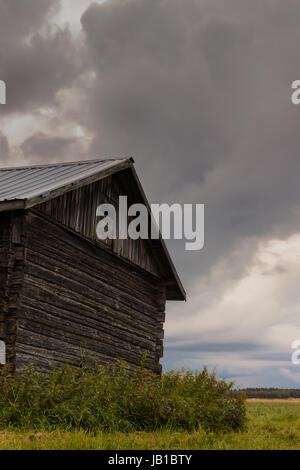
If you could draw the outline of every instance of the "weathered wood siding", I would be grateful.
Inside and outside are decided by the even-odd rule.
[[[15,362],[15,347],[17,328],[17,319],[20,302],[20,292],[23,280],[24,242],[22,234],[23,220],[23,214],[7,212],[1,214],[0,221],[0,339],[6,343],[6,361],[10,363],[14,366]]]
[[[48,368],[51,362],[60,365],[66,362],[79,366],[82,355],[88,355],[92,361],[104,364],[118,358],[124,358],[132,367],[139,366],[143,352],[147,352],[149,369],[160,371],[159,359],[162,355],[163,324],[165,317],[166,290],[159,278],[111,252],[109,248],[96,245],[55,223],[50,218],[30,212],[25,217],[25,247],[24,276],[18,320],[18,326],[16,348],[16,365],[18,369],[31,362],[42,368]],[[59,221],[60,214],[66,215],[65,208],[74,206],[74,212],[68,215],[68,224],[81,231],[85,225],[76,211],[80,205],[80,191],[62,198],[57,209],[56,217]],[[53,215],[54,205],[48,202],[44,212]],[[68,205],[67,198],[75,198],[76,202]],[[91,209],[87,204],[86,209],[95,212],[95,202]]]
[[[100,220],[96,216],[97,207],[101,204],[108,203],[112,204],[116,209],[118,219],[119,195],[128,195],[128,187],[124,190],[122,187],[120,180],[117,176],[111,176],[73,191],[68,192],[56,198],[50,200],[38,206],[38,210],[54,219],[85,237],[96,242],[103,243],[97,239],[96,230],[97,221]],[[150,240],[108,240],[104,242],[111,247],[112,251],[129,260],[146,270],[156,275],[160,275],[159,263],[155,259],[155,255],[151,249]],[[135,202],[129,195],[128,200],[128,205]]]

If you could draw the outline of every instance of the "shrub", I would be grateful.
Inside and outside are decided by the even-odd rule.
[[[161,377],[142,367],[134,373],[128,371],[125,363],[121,362],[109,369],[99,366],[78,369],[67,365],[62,368],[55,368],[44,374],[31,366],[12,375],[5,367],[0,374],[0,428],[44,429],[49,430],[60,428],[65,430],[76,429],[129,432],[134,431],[152,431],[163,428],[178,430],[194,430],[200,427],[214,431],[236,430],[242,427],[245,421],[245,406],[244,399],[241,395],[234,396],[232,383],[228,383],[223,380],[218,381],[214,374],[209,374],[205,368],[201,373],[181,372],[167,372]]]

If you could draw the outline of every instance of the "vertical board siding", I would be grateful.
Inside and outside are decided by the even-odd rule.
[[[148,367],[155,372],[161,372],[159,360],[163,353],[162,346],[166,293],[159,278],[123,260],[108,250],[95,245],[45,218],[29,212],[26,216],[25,237],[26,235],[23,285],[21,295],[21,305],[18,316],[18,328],[16,348],[16,365],[18,369],[29,363],[33,362],[43,369],[53,364],[60,365],[66,362],[79,366],[83,355],[90,361],[104,364],[119,358],[126,360],[131,367],[139,367],[142,356],[146,350],[148,361]],[[71,227],[77,227],[88,237],[90,226],[84,222],[81,211],[70,211],[66,209],[77,203],[77,207],[82,204],[80,191],[74,191],[67,194],[54,204],[51,200],[43,206],[43,212]],[[85,188],[84,197],[92,201],[94,190],[99,191],[99,186]],[[85,210],[93,214],[96,205],[86,203]],[[101,181],[101,189],[106,184],[111,188],[107,181]],[[63,213],[63,219],[59,220]]]
[[[113,175],[91,184],[70,192],[41,204],[38,208],[38,210],[51,217],[76,232],[89,239],[97,242],[96,229],[97,219],[96,214],[96,210],[99,205],[105,203],[113,204],[118,214],[119,196],[125,194],[118,181]],[[138,265],[148,271],[159,276],[161,274],[158,265],[154,260],[149,241],[140,239],[136,240],[108,240],[104,241],[114,252]],[[132,204],[129,198],[128,203]]]

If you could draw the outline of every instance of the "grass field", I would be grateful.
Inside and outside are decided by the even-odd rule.
[[[294,449],[300,449],[300,403],[247,402],[248,421],[247,428],[239,432],[231,432],[218,435],[202,431],[192,432],[174,432],[166,431],[151,433],[138,432],[134,433],[105,433],[91,434],[80,431],[65,432],[57,431],[49,433],[39,432],[22,432],[0,431],[0,450],[7,450],[15,449],[20,450],[105,450],[159,450],[168,449],[172,450],[205,449],[226,450],[237,449],[241,450]]]

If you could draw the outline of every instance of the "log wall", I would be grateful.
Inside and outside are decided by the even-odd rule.
[[[15,346],[17,331],[17,320],[20,303],[20,293],[23,281],[24,257],[23,218],[23,214],[8,212],[1,214],[0,223],[0,339],[6,343],[6,361],[15,367]]]
[[[160,372],[161,368],[159,360],[163,353],[163,324],[165,316],[166,289],[159,278],[111,252],[109,248],[101,248],[53,222],[51,218],[30,212],[25,216],[24,233],[24,275],[21,293],[21,302],[18,314],[18,323],[16,347],[16,368],[19,369],[32,362],[44,370],[52,364],[61,365],[66,362],[79,366],[83,355],[91,362],[105,364],[118,358],[123,358],[132,367],[139,367],[143,353],[147,352],[148,366],[152,371]]]

